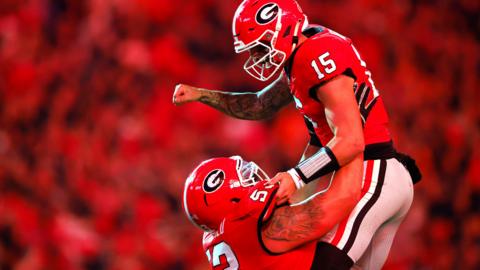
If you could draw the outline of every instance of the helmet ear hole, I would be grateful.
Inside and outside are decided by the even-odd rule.
[[[291,30],[292,26],[290,24],[286,29],[283,35],[282,34],[282,38],[286,38],[287,37],[291,34]]]
[[[232,198],[230,201],[234,203],[239,203],[240,202],[240,198]]]

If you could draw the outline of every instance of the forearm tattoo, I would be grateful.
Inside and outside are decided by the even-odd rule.
[[[317,200],[314,202],[311,201],[305,204],[293,207],[287,206],[276,209],[270,221],[264,225],[264,237],[278,241],[295,241],[309,239],[321,223],[320,222],[325,215],[325,211],[322,207],[322,195],[318,195],[314,200]]]
[[[289,103],[292,99],[289,89],[283,81],[279,83],[275,83],[258,93],[234,93],[215,91],[211,91],[205,90],[199,101],[233,117],[248,120],[258,120],[271,117],[282,107]]]

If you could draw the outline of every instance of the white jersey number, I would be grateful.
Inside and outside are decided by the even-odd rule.
[[[211,256],[209,251],[208,249],[206,253],[208,260],[208,261],[212,263],[213,268],[218,267],[221,263],[220,258],[222,255],[226,258],[228,266],[222,269],[225,270],[236,270],[239,268],[239,264],[237,259],[234,253],[229,245],[224,242],[220,242],[213,247],[212,255]]]
[[[263,191],[255,190],[250,196],[251,199],[255,201],[265,202],[266,197],[268,196],[268,192],[267,191]]]
[[[331,53],[327,52],[318,57],[318,60],[323,67],[326,73],[330,74],[336,70],[336,65],[333,59],[328,59]],[[311,63],[312,68],[314,69],[317,74],[319,80],[323,79],[326,76],[321,71],[317,62],[317,60],[313,60]]]

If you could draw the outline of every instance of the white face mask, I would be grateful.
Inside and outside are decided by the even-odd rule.
[[[272,41],[266,42],[261,42],[261,40],[266,40],[265,36],[273,37],[275,34],[271,30],[267,30],[261,37],[247,46],[237,50],[237,53],[248,51],[250,52],[250,57],[245,63],[243,67],[248,74],[257,79],[262,81],[266,81],[273,77],[282,66],[285,60],[285,53],[281,51],[275,49],[272,45]]]
[[[237,171],[239,178],[241,186],[246,187],[252,186],[261,181],[265,181],[270,179],[268,175],[254,162],[247,162],[243,160],[240,156],[233,156],[232,158],[237,159]]]

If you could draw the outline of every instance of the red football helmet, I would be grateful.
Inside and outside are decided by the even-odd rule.
[[[210,159],[203,162],[190,174],[185,183],[184,195],[184,209],[191,222],[204,230],[208,231],[217,230],[222,221],[228,216],[238,214],[240,210],[242,201],[249,191],[249,187],[254,186],[257,182],[270,179],[266,173],[257,165],[253,162],[247,162],[237,155],[229,158],[224,157]]]
[[[240,5],[236,11],[233,20],[232,29],[234,40],[234,45],[236,53],[241,53],[248,50],[250,53],[250,57],[244,65],[244,69],[252,76],[262,81],[269,80],[283,65],[290,56],[298,42],[298,38],[299,32],[307,27],[308,23],[307,18],[295,0],[245,0]]]

